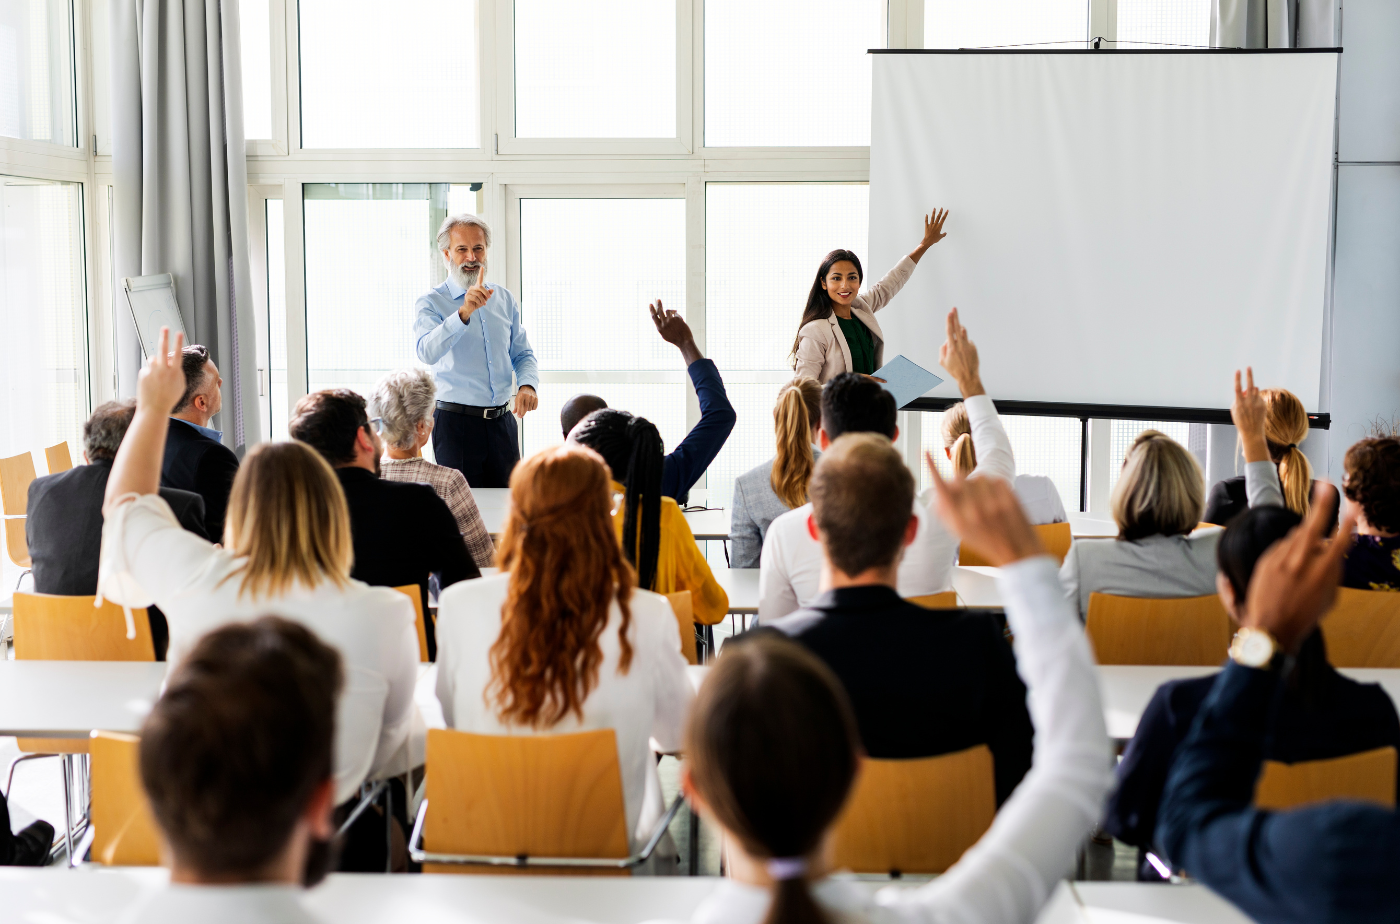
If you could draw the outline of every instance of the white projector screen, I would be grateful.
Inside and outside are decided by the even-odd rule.
[[[868,285],[918,244],[922,214],[937,206],[950,209],[945,238],[927,253],[902,293],[880,315],[887,359],[901,353],[935,371],[947,309],[956,305],[981,353],[984,379],[993,398],[1052,403],[1227,409],[1233,370],[1252,364],[1259,384],[1295,391],[1310,411],[1317,411],[1323,347],[1337,57],[1326,53],[974,52],[877,53],[874,58]],[[928,395],[956,398],[956,386],[948,380]]]

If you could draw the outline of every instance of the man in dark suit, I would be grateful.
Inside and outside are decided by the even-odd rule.
[[[198,493],[204,500],[206,533],[211,542],[222,542],[228,500],[239,463],[237,456],[221,443],[222,433],[209,427],[210,420],[221,410],[221,378],[205,346],[194,345],[183,348],[183,366],[187,389],[172,411],[161,475],[161,486]]]
[[[116,453],[136,410],[134,400],[108,402],[98,407],[83,427],[85,465],[34,480],[29,486],[26,528],[35,588],[38,593],[85,596],[96,594],[105,491]],[[204,538],[204,502],[197,493],[162,487],[159,492],[184,528]],[[163,659],[168,636],[164,617],[152,607],[149,612],[157,657]]]
[[[481,576],[466,547],[449,508],[429,485],[381,480],[378,473],[382,447],[378,432],[382,422],[368,419],[365,398],[348,389],[329,389],[307,395],[298,402],[289,423],[289,435],[311,445],[335,468],[345,493],[351,518],[354,559],[352,577],[372,585],[396,587],[418,584],[425,615],[428,611],[429,574],[437,574],[442,589],[462,580]],[[425,619],[430,658],[435,658],[436,648],[432,620]]]
[[[864,747],[870,757],[885,759],[930,757],[986,744],[993,755],[997,805],[1009,796],[1031,765],[1033,726],[1026,706],[1026,690],[1017,673],[1011,648],[992,617],[926,609],[901,598],[896,590],[898,568],[904,547],[914,540],[919,523],[912,515],[914,488],[912,475],[887,437],[872,433],[849,433],[838,438],[820,458],[809,485],[813,508],[807,527],[823,549],[822,586],[829,588],[808,606],[770,624],[816,653],[841,680],[852,703]]]

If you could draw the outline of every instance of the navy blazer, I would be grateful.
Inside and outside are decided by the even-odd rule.
[[[231,450],[200,432],[186,421],[170,417],[161,474],[161,486],[198,493],[203,498],[205,508],[204,523],[207,536],[212,542],[222,543],[229,495],[239,466],[239,459]]]
[[[1393,922],[1400,918],[1400,818],[1395,811],[1366,803],[1334,802],[1282,812],[1258,810],[1250,804],[1265,751],[1268,717],[1281,678],[1278,669],[1255,670],[1232,662],[1220,673],[1173,765],[1160,808],[1156,839],[1173,863],[1235,904],[1247,915],[1260,922]]]
[[[674,498],[683,505],[688,492],[721,450],[736,422],[737,415],[728,398],[716,366],[712,360],[702,358],[689,365],[688,371],[697,394],[701,415],[700,420],[673,451],[664,457],[661,495]]]

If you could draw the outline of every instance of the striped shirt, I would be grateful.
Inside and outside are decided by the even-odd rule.
[[[430,486],[450,509],[469,552],[478,568],[494,566],[494,547],[466,479],[459,470],[431,463],[420,457],[398,460],[385,457],[381,460],[381,477],[390,481],[420,483]]]

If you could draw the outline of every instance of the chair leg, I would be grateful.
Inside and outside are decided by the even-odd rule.
[[[71,754],[62,754],[62,772],[63,778],[65,823],[64,840],[69,864],[72,864],[72,842],[73,832],[72,815],[73,795]]]
[[[393,802],[392,791],[392,786],[386,784],[383,789],[385,802],[384,813],[385,819],[386,873],[391,873],[393,869],[393,843],[392,830],[394,821],[392,811]]]
[[[30,754],[22,754],[10,762],[8,773],[8,777],[5,792],[6,797],[8,800],[13,784],[13,776],[18,764],[25,761],[36,759],[59,756],[60,755],[41,753],[34,753]]]

